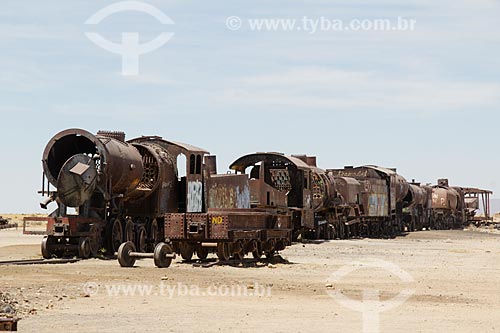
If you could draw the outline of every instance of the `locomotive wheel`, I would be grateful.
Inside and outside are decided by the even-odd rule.
[[[240,261],[244,259],[245,253],[242,242],[240,241],[236,241],[238,242],[233,243],[233,258]]]
[[[123,241],[126,242],[130,242],[128,241],[135,243],[135,239],[134,224],[132,220],[131,219],[127,219],[124,223],[124,227],[123,229],[124,233],[124,237]]]
[[[159,268],[165,268],[169,267],[172,261],[172,258],[167,258],[166,255],[168,254],[172,254],[173,252],[171,246],[162,242],[156,245],[154,252],[154,261],[155,265]]]
[[[152,241],[153,243],[153,249],[161,240],[160,236],[158,223],[156,219],[154,219],[151,224],[150,228],[150,232],[149,237]]]
[[[85,237],[81,237],[80,239],[79,237],[78,251],[78,255],[80,258],[87,259],[90,257],[91,253],[91,247],[89,238]]]
[[[180,247],[181,257],[185,260],[189,261],[193,259],[192,258],[194,253],[194,247],[190,244],[186,242],[182,242],[181,244],[180,242]]]
[[[217,255],[220,261],[225,261],[229,260],[230,256],[230,248],[229,243],[224,243],[220,242],[222,243],[218,243],[217,250]]]
[[[96,225],[92,225],[90,229],[90,234],[89,239],[91,256],[96,257],[98,253],[99,249],[100,236],[99,235],[99,227]]]
[[[259,241],[254,240],[253,242],[252,240],[252,246],[253,250],[251,251],[254,259],[260,259],[262,255],[262,243]]]
[[[112,255],[116,252],[122,243],[123,237],[123,232],[121,224],[119,220],[117,219],[113,219],[110,228],[111,228],[110,233],[110,237],[109,235],[108,240],[110,243],[110,249],[112,253],[110,254]]]
[[[209,251],[208,250],[207,248],[203,248],[201,245],[197,247],[196,252],[198,258],[202,260],[205,260],[208,256]]]
[[[265,251],[265,255],[267,259],[270,259],[274,257],[275,253],[275,251],[273,250],[269,251]]]
[[[285,249],[286,247],[286,241],[284,240],[279,240],[276,244],[275,248],[276,248],[277,251],[281,251]]]
[[[140,226],[137,228],[136,243],[136,247],[139,253],[140,252],[146,252],[147,242],[147,235],[146,230],[144,226]]]
[[[51,259],[53,254],[52,251],[52,245],[55,243],[54,240],[53,236],[47,236],[43,238],[41,245],[41,252],[44,259]]]
[[[264,253],[265,253],[266,258],[270,259],[274,256],[275,252],[275,240],[271,239],[272,240],[269,240]]]
[[[126,242],[121,244],[118,250],[118,261],[121,267],[133,267],[136,261],[136,257],[131,257],[130,254],[131,252],[135,252],[136,250],[134,243],[130,242]]]

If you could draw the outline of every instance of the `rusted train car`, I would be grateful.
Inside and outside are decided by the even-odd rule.
[[[351,208],[351,212],[345,215],[346,224],[350,226],[350,234],[356,236],[378,237],[383,236],[390,237],[395,235],[402,231],[403,210],[404,206],[404,199],[407,195],[409,190],[409,185],[406,180],[393,169],[384,168],[379,166],[367,165],[368,166],[354,167],[349,166],[342,169],[330,169],[326,171],[334,178],[339,190],[340,196],[338,201]],[[350,191],[342,190],[349,187]]]
[[[465,197],[462,189],[458,187],[450,187],[447,179],[438,179],[438,185],[432,187],[432,206],[430,220],[430,227],[433,229],[450,229],[463,227],[467,220],[465,208]]]
[[[291,244],[293,227],[292,222],[293,212],[287,205],[288,193],[283,193],[282,189],[275,187],[269,180],[270,170],[278,169],[278,165],[264,158],[258,166],[253,164],[259,157],[254,155],[244,157],[233,163],[232,168],[240,173],[217,175],[215,156],[206,156],[200,167],[202,177],[196,180],[187,180],[188,209],[184,212],[168,213],[164,214],[164,240],[168,245],[160,243],[159,248],[167,246],[168,252],[180,253],[183,259],[190,260],[195,252],[199,259],[205,259],[210,252],[215,252],[220,260],[224,261],[232,258],[240,260],[250,252],[255,259],[265,255],[271,258],[276,251],[283,250],[286,246]],[[133,242],[123,243],[118,252],[118,260],[121,266],[126,267],[133,266],[137,258],[152,257],[158,267],[168,267],[170,260],[163,263],[157,257],[157,252],[145,255],[136,252]],[[191,198],[199,196],[199,204],[193,210]],[[245,174],[245,170],[252,164],[252,170]],[[282,163],[287,159],[280,156]]]
[[[403,217],[405,230],[411,232],[430,228],[431,215],[432,209],[432,187],[413,182],[409,184],[408,193],[404,200]]]

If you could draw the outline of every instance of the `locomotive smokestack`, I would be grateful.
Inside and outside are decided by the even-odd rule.
[[[307,156],[307,163],[308,165],[313,167],[317,167],[317,163],[316,156]]]

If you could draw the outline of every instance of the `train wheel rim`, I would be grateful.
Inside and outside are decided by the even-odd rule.
[[[140,252],[146,252],[147,242],[147,236],[146,229],[142,226],[138,229],[136,238],[137,240],[137,250]]]
[[[89,239],[86,237],[84,238],[80,238],[79,241],[78,252],[80,258],[86,259],[90,257],[91,253],[91,248]]]
[[[126,242],[130,241],[131,242],[135,243],[135,235],[134,224],[132,220],[128,219],[127,219],[124,224],[124,235],[123,241]]]
[[[135,245],[131,242],[126,242],[122,244],[121,244],[118,250],[118,261],[121,267],[133,267],[135,263],[136,259],[135,258],[130,256],[130,252],[135,252]]]
[[[152,221],[150,234],[150,238],[153,242],[153,246],[155,246],[161,241],[159,235],[159,229],[157,220],[156,219]]]
[[[207,259],[209,251],[207,250],[209,249],[203,248],[201,245],[197,248],[196,253],[197,257],[202,260],[203,260]]]
[[[159,268],[166,268],[170,266],[172,261],[172,258],[168,258],[167,259],[166,254],[172,254],[173,252],[171,246],[165,243],[160,243],[155,247],[154,254],[154,261],[155,265]]]
[[[92,256],[97,256],[99,249],[99,241],[100,237],[99,233],[99,229],[96,225],[92,225],[90,229],[90,236],[89,238],[91,253]]]
[[[191,244],[184,242],[183,241],[180,245],[180,248],[181,256],[184,260],[191,261],[194,253],[194,248]]]
[[[217,255],[220,261],[225,261],[229,260],[230,254],[229,247],[229,243],[218,243],[217,251]]]
[[[262,243],[259,241],[254,241],[255,243],[255,247],[252,252],[253,257],[256,259],[260,259],[262,256]]]
[[[120,221],[118,220],[114,220],[113,222],[111,236],[111,244],[113,253],[117,251],[119,247],[122,243],[123,237],[123,233]]]
[[[51,242],[49,239],[50,236],[46,236],[48,237],[44,237],[41,244],[41,249],[42,255],[44,259],[51,259],[52,257],[51,246]]]

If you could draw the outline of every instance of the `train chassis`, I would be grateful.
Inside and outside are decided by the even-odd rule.
[[[150,222],[143,223],[138,219],[126,218],[113,218],[108,222],[98,219],[83,218],[76,216],[69,216],[60,218],[47,218],[47,235],[42,241],[41,248],[42,256],[46,259],[50,259],[54,257],[77,256],[84,259],[101,255],[108,256],[113,256],[118,250],[120,245],[125,242],[132,242],[138,252],[145,252],[155,248],[162,238],[162,222],[155,219]]]
[[[206,259],[209,253],[215,253],[222,263],[231,259],[240,260],[251,253],[254,258],[260,259],[263,255],[271,259],[277,252],[285,249],[291,242],[292,231],[289,215],[279,215],[267,212],[234,211],[230,212],[206,213],[191,214],[179,213],[166,214],[164,227],[165,237],[165,243],[159,243],[152,253],[141,253],[136,251],[136,246],[132,241],[121,245],[118,251],[118,261],[122,267],[130,267],[134,265],[136,259],[145,258],[153,258],[157,267],[169,267],[173,254],[178,252],[185,261],[191,261],[195,253],[200,260]],[[242,227],[245,223],[246,228]]]

